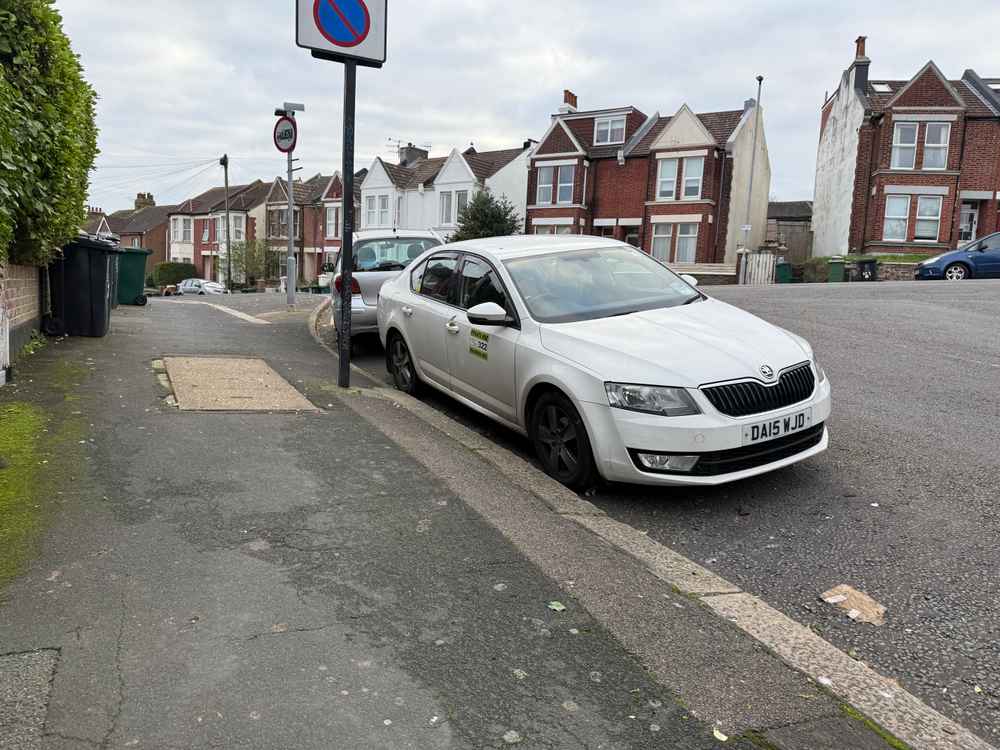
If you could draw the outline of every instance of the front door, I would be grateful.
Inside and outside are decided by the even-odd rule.
[[[959,237],[960,245],[972,241],[977,238],[979,210],[977,203],[962,202],[960,210],[960,218]]]
[[[451,253],[434,256],[427,261],[418,288],[414,288],[409,312],[404,311],[408,318],[407,331],[410,341],[411,354],[415,358],[424,377],[446,388],[451,386],[448,370],[447,331],[460,312],[456,306],[457,292],[455,285],[458,262],[458,254]]]
[[[503,326],[472,326],[465,311],[475,306],[487,302],[493,302],[513,313],[513,308],[501,280],[491,265],[478,257],[466,256],[463,262],[458,285],[460,314],[454,318],[448,330],[447,342],[452,388],[455,392],[508,421],[516,421],[516,407],[515,346],[520,333],[518,328]]]

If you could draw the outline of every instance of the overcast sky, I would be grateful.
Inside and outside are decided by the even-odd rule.
[[[765,124],[772,164],[772,195],[781,200],[811,199],[820,104],[853,57],[854,38],[866,33],[873,78],[910,78],[930,58],[952,79],[970,67],[985,76],[1000,75],[1000,4],[951,2],[947,6],[922,0],[840,3],[776,0],[755,3],[579,0],[394,0],[389,3],[388,63],[381,71],[358,69],[357,167],[368,166],[375,156],[395,157],[389,139],[431,144],[434,156],[474,142],[479,149],[515,147],[529,137],[540,138],[566,87],[578,93],[581,109],[634,105],[647,114],[673,114],[685,101],[697,112],[737,109],[755,92],[755,74],[763,73]],[[176,202],[222,182],[221,168],[209,166],[224,152],[231,154],[233,184],[284,173],[284,158],[272,147],[273,109],[283,101],[304,101],[298,152],[305,177],[340,168],[343,71],[340,65],[318,61],[294,45],[294,0],[149,0],[55,0],[87,76],[99,94],[100,168],[93,176],[91,202],[109,211],[130,206],[136,191],[152,191],[159,203]]]

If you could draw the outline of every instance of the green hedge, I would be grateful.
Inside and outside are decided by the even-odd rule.
[[[153,275],[155,286],[165,286],[179,283],[185,279],[197,277],[197,269],[192,263],[164,262],[155,265]]]

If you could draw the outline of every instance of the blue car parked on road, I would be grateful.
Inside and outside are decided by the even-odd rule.
[[[943,279],[955,281],[973,278],[1000,278],[1000,231],[968,243],[960,248],[928,259],[920,263],[915,270],[914,275],[916,279]]]

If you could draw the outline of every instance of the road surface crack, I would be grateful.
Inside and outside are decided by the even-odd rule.
[[[122,654],[126,621],[127,621],[127,609],[125,589],[123,585],[121,592],[121,612],[115,650],[115,670],[117,678],[118,699],[114,708],[108,730],[99,746],[103,749],[109,747],[124,708],[126,685],[122,665]]]

